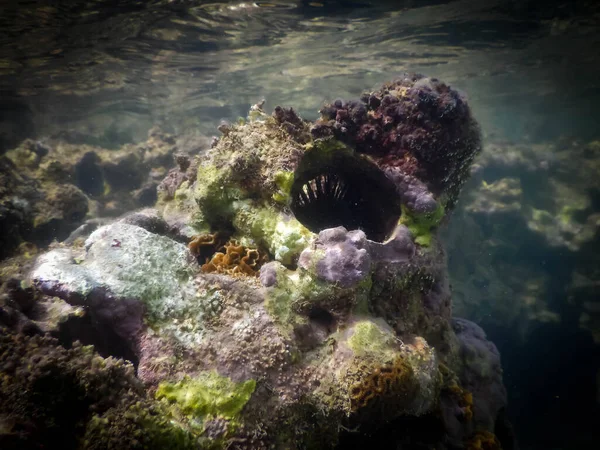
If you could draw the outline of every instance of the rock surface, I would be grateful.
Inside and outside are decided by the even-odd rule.
[[[268,449],[335,448],[347,429],[386,440],[391,425],[411,419],[431,432],[410,437],[416,450],[436,437],[435,448],[467,448],[484,431],[499,445],[495,420],[505,407],[498,352],[478,327],[466,321],[451,321],[451,296],[444,250],[438,238],[438,226],[454,205],[467,170],[479,148],[477,126],[464,99],[444,83],[419,76],[407,76],[365,97],[366,103],[335,102],[314,125],[304,121],[292,110],[277,107],[271,117],[256,104],[245,122],[220,127],[223,135],[208,153],[191,161],[179,161],[179,169],[167,176],[157,204],[159,215],[149,209],[95,229],[82,246],[65,244],[40,255],[27,281],[38,296],[57,298],[70,308],[82,308],[80,321],[70,319],[65,345],[79,338],[95,344],[104,355],[123,357],[134,363],[143,394],[139,404],[147,405],[159,422],[146,422],[137,408],[127,416],[120,402],[68,426],[83,431],[84,444],[111,442],[122,432],[131,440],[140,431],[157,445],[168,434],[172,448],[188,448],[190,436],[196,448],[235,448]],[[364,144],[370,128],[393,123],[399,145]],[[438,147],[425,151],[445,134],[464,138],[465,146],[442,155]],[[182,243],[192,232],[196,235],[188,248]]]
[[[179,146],[175,138],[156,129],[151,129],[145,142],[136,145],[126,144],[117,149],[110,149],[84,144],[74,143],[62,138],[49,138],[44,141],[25,140],[18,147],[8,151],[0,157],[0,259],[19,252],[17,248],[21,242],[30,242],[43,248],[54,240],[63,241],[78,227],[92,223],[100,217],[115,217],[137,208],[151,206],[156,203],[159,183],[172,163],[175,153],[185,160],[185,151],[198,153],[205,142],[199,142],[197,147],[190,147],[189,143]]]

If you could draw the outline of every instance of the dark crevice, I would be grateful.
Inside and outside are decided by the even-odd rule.
[[[78,341],[84,345],[93,345],[95,350],[104,358],[112,357],[116,358],[120,358],[131,362],[137,370],[139,359],[131,343],[127,341],[120,336],[112,329],[108,327],[100,325],[93,320],[90,314],[79,317],[71,317],[62,323],[58,331],[55,336],[65,348],[71,348],[74,342]]]
[[[96,153],[90,151],[85,154],[75,168],[77,185],[82,191],[91,196],[100,196],[104,191],[104,177],[101,169],[99,165],[100,159]]]
[[[444,426],[437,414],[432,413],[419,417],[403,416],[384,424],[378,424],[371,429],[357,430],[350,428],[342,431],[336,450],[344,450],[368,448],[387,450],[425,450],[433,448],[439,448],[444,440]]]
[[[349,230],[362,229],[370,240],[381,242],[391,235],[401,214],[400,201],[394,185],[376,166],[366,160],[350,157],[338,158],[339,161],[332,161],[320,167],[300,168],[296,174],[296,178],[291,191],[291,208],[297,219],[311,231],[318,232],[324,229],[342,226]]]
[[[335,328],[335,319],[333,315],[328,311],[324,309],[319,307],[315,307],[309,311],[308,317],[310,322],[322,328],[330,334]]]

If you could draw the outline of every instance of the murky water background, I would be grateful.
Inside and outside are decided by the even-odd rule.
[[[0,2],[0,152],[16,146],[22,139],[58,136],[65,140],[115,148],[124,143],[143,141],[152,125],[182,135],[213,135],[219,122],[246,115],[250,105],[264,98],[267,110],[277,105],[292,106],[305,118],[314,119],[323,102],[337,98],[353,98],[406,70],[433,75],[466,92],[487,140],[525,145],[568,139],[590,140],[599,137],[600,109],[600,10],[593,2],[495,1],[462,0],[458,1],[271,2],[129,1],[9,1]],[[568,311],[559,334],[556,328],[539,333],[525,346],[498,323],[487,330],[502,350],[513,418],[526,448],[548,448],[560,433],[551,431],[564,424],[564,433],[594,438],[592,427],[596,411],[593,371],[585,369],[599,354],[589,339],[569,328]],[[565,387],[581,380],[591,391]],[[484,323],[490,311],[484,310],[473,319]],[[552,448],[581,448],[568,446],[566,437]],[[552,268],[560,278],[560,263]],[[575,357],[585,351],[590,359]],[[564,362],[565,354],[574,359]]]
[[[188,1],[133,2],[129,1],[61,2],[4,2],[0,23],[0,84],[2,92],[2,137],[10,142],[16,136],[41,136],[67,130],[110,144],[142,139],[151,125],[160,124],[180,133],[189,129],[211,134],[217,121],[244,115],[249,105],[265,97],[269,108],[277,104],[292,105],[307,118],[314,118],[321,103],[333,97],[350,98],[408,69],[437,76],[468,93],[473,107],[486,132],[517,139],[593,133],[598,118],[595,106],[600,90],[597,74],[599,53],[581,49],[598,47],[600,37],[595,28],[598,20],[582,2],[549,5],[544,2],[481,1],[465,0],[452,2],[349,2],[321,3],[283,2],[211,3]]]

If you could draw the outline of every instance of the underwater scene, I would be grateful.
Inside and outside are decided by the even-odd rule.
[[[17,0],[0,2],[0,450],[58,449],[347,450],[584,450],[600,448],[600,6],[589,0],[277,0],[273,1],[131,0]]]

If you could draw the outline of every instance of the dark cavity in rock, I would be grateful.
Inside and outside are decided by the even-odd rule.
[[[99,165],[100,159],[96,153],[90,151],[85,154],[75,167],[76,173],[76,179],[77,185],[82,191],[91,196],[100,196],[104,191],[104,177],[101,169]]]
[[[324,229],[342,226],[349,230],[361,229],[370,240],[381,242],[390,236],[401,214],[400,199],[392,182],[373,164],[365,159],[341,153],[328,157],[329,161],[312,161],[310,155],[305,156],[295,175],[295,181],[291,190],[291,208],[297,219],[311,231],[318,232]]]
[[[319,307],[315,307],[309,311],[308,317],[311,323],[324,329],[329,334],[335,330],[335,319],[332,314],[328,311]]]

